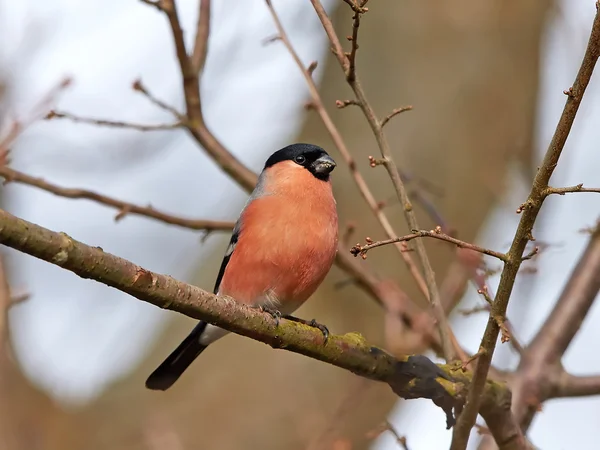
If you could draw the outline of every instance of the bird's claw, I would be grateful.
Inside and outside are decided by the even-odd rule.
[[[280,319],[282,317],[282,313],[279,311],[275,309],[264,306],[259,306],[259,309],[263,312],[268,313],[274,319],[276,323],[276,327],[280,326],[279,325]]]
[[[309,323],[308,325],[315,328],[319,329],[322,333],[324,338],[324,344],[327,343],[329,336],[329,332],[328,328],[324,325],[319,323],[314,319],[312,319]]]
[[[324,339],[324,344],[326,344],[328,340],[329,336],[329,331],[326,326],[319,323],[314,319],[309,321],[289,315],[283,316],[285,319],[306,325],[315,328],[319,329],[323,335]]]

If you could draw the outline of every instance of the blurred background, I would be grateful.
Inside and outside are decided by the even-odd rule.
[[[195,324],[191,319],[153,307],[107,287],[16,252],[1,249],[12,289],[31,294],[28,300],[11,308],[8,319],[10,347],[0,357],[0,442],[5,449],[99,450],[110,449],[398,449],[392,434],[373,432],[387,417],[412,450],[447,448],[450,437],[442,412],[426,400],[399,401],[385,385],[365,381],[339,369],[237,336],[227,336],[195,363],[174,388],[161,394],[144,389],[144,379]],[[411,176],[410,189],[425,194],[461,239],[506,251],[519,218],[514,211],[526,197],[533,174],[549,142],[584,51],[595,10],[594,0],[450,1],[371,2],[360,29],[358,71],[371,102],[380,115],[409,103],[415,109],[392,120],[385,128],[400,167]],[[136,0],[0,1],[0,130],[55,108],[79,115],[143,123],[166,123],[171,118],[130,87],[139,78],[154,95],[181,109],[183,105],[180,75],[167,22],[161,13]],[[183,130],[145,132],[105,128],[56,120],[36,120],[24,130],[11,148],[11,167],[62,186],[84,188],[186,217],[235,220],[247,195],[216,166]],[[309,99],[303,78],[281,43],[264,44],[277,31],[262,0],[214,0],[209,54],[202,82],[203,107],[209,127],[228,149],[257,172],[268,154],[296,140],[321,145],[340,159],[318,116],[303,107]],[[202,234],[130,215],[115,224],[115,211],[91,202],[60,198],[33,188],[10,184],[2,188],[0,202],[11,213],[126,258],[145,267],[211,289],[229,236],[225,233]],[[508,311],[519,339],[527,343],[550,311],[587,239],[579,230],[594,224],[600,211],[600,199],[584,194],[549,199],[537,224],[537,240],[550,245],[519,279]],[[308,0],[272,1],[303,62],[320,62],[314,74],[326,104],[378,200],[389,200],[387,211],[398,233],[408,232],[388,179],[377,169],[370,169],[367,156],[378,154],[372,134],[358,108],[335,109],[335,100],[352,98],[319,22]],[[334,267],[324,285],[297,314],[326,324],[333,333],[360,332],[371,342],[398,352],[407,347],[386,333],[383,311]],[[596,397],[550,401],[537,416],[528,436],[540,449],[597,448],[600,402]],[[599,186],[600,84],[598,75],[591,82],[552,184]],[[355,240],[385,236],[359,196],[346,168],[340,164],[333,177],[342,228],[356,224]],[[600,361],[592,350],[600,337],[600,311],[595,307],[562,362],[569,371],[582,374],[600,372]],[[384,247],[372,252],[366,264],[382,276],[396,281],[416,302],[424,301],[397,252]],[[454,314],[450,318],[462,346],[475,354],[488,314]],[[445,243],[427,242],[439,284],[451,276],[455,252]],[[351,33],[351,11],[341,0],[326,0],[325,4],[341,37]],[[187,42],[192,42],[198,9],[196,0],[177,0]],[[498,349],[494,363],[501,368],[514,368],[518,360],[507,344]],[[474,288],[465,285],[459,310],[481,304]],[[422,228],[438,225],[417,203]],[[67,77],[71,85],[52,94]]]

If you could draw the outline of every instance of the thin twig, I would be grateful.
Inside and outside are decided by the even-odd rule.
[[[38,188],[58,196],[74,199],[87,199],[103,205],[115,208],[119,211],[114,220],[119,220],[129,214],[142,216],[158,220],[165,223],[182,227],[194,230],[201,230],[209,232],[216,231],[230,231],[233,227],[233,222],[225,221],[200,220],[183,218],[171,215],[157,210],[150,206],[144,207],[107,196],[91,191],[83,189],[64,188],[48,182],[40,178],[37,178],[4,166],[0,166],[0,177],[4,178],[4,184],[14,182]]]
[[[419,225],[411,203],[397,167],[393,159],[390,147],[380,122],[366,96],[357,76],[347,80],[354,93],[361,109],[372,130],[384,161],[384,166],[387,171],[403,209],[406,220],[411,230],[420,230]],[[456,359],[456,352],[452,344],[451,331],[447,318],[444,312],[436,282],[435,275],[426,252],[424,244],[421,240],[416,240],[416,251],[424,272],[426,281],[429,301],[432,307],[434,316],[437,321],[444,351],[444,356],[448,362]],[[333,50],[347,77],[350,69],[350,62],[343,50],[332,23],[319,0],[310,0],[333,46]]]
[[[404,450],[409,450],[406,437],[404,436],[400,436],[391,423],[387,422],[386,423],[386,428],[394,437],[399,446]]]
[[[62,111],[51,110],[45,117],[46,120],[59,119],[66,119],[76,123],[80,123],[97,126],[104,126],[108,127],[132,129],[140,131],[150,131],[171,130],[181,128],[183,124],[181,122],[177,122],[169,124],[143,124],[121,121],[101,119],[85,117]]]
[[[358,41],[358,31],[360,24],[361,15],[365,13],[366,11],[358,5],[358,0],[356,0],[356,3],[349,1],[347,2],[351,7],[354,12],[353,19],[353,27],[352,36],[348,38],[351,42],[351,50],[348,55],[349,63],[349,67],[347,75],[347,81],[354,81],[356,73],[355,69],[356,61],[356,54],[358,50],[359,46]]]
[[[208,52],[208,41],[210,33],[211,0],[200,0],[199,2],[198,21],[195,40],[194,50],[191,59],[192,65],[201,78]]]
[[[582,183],[577,185],[569,187],[557,188],[553,187],[549,187],[544,190],[544,195],[546,196],[554,194],[563,195],[570,193],[600,193],[600,188],[584,188]]]
[[[458,247],[471,250],[490,256],[492,256],[502,261],[506,261],[506,254],[472,244],[466,242],[450,236],[442,232],[441,228],[429,231],[423,230],[415,231],[411,234],[391,239],[379,241],[371,241],[370,239],[366,245],[357,244],[349,250],[354,256],[365,255],[371,249],[399,242],[405,242],[420,238],[428,237],[452,243]]]
[[[141,79],[136,79],[132,84],[132,89],[142,94],[153,104],[159,108],[164,110],[170,113],[180,121],[178,122],[184,123],[186,119],[185,115],[180,112],[174,107],[159,99],[152,94],[143,83]]]
[[[12,304],[8,278],[5,268],[4,260],[4,256],[0,253],[0,374],[4,368],[3,365],[7,363],[6,352],[10,351],[8,342],[9,338],[8,319],[8,312]]]
[[[462,450],[466,449],[470,434],[479,411],[481,396],[496,345],[500,329],[495,317],[505,317],[515,280],[522,262],[522,257],[528,243],[531,239],[534,224],[545,197],[544,192],[548,187],[550,178],[556,167],[588,84],[600,53],[600,15],[597,10],[587,48],[580,68],[566,101],[565,106],[543,161],[537,172],[523,213],[505,262],[497,292],[481,344],[488,352],[478,359],[472,385],[469,389],[466,405],[453,432],[451,450]]]
[[[397,108],[395,109],[382,120],[380,125],[382,128],[394,117],[404,112],[409,111],[413,109],[413,106],[410,105],[408,106]]]

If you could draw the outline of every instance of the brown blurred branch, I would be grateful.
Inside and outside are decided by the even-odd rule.
[[[563,372],[562,376],[561,376],[554,387],[550,398],[571,397],[591,396],[600,395],[600,375],[588,376],[576,376]]]
[[[356,100],[373,132],[382,156],[382,165],[386,168],[402,207],[409,229],[416,230],[420,229],[412,204],[395,162],[381,123],[368,100],[360,82],[351,67],[350,59],[343,49],[331,21],[319,0],[310,0],[324,28],[333,47],[333,51],[356,97]],[[421,240],[416,240],[416,251],[424,272],[427,286],[428,296],[440,333],[445,358],[448,362],[456,359],[456,352],[453,344],[452,332],[449,326],[441,301],[435,278],[435,274],[431,266],[424,244]],[[357,12],[356,17],[360,16]]]
[[[210,33],[211,0],[200,0],[199,3],[198,20],[196,32],[195,43],[191,59],[192,65],[197,73],[198,73],[201,78],[208,52],[208,41]]]
[[[229,221],[221,221],[190,219],[174,216],[157,210],[150,206],[144,207],[110,197],[91,191],[82,189],[66,188],[54,185],[40,178],[37,178],[4,166],[0,166],[0,177],[5,179],[4,184],[12,182],[16,182],[38,188],[58,196],[74,199],[86,199],[120,210],[114,220],[119,220],[130,214],[142,216],[158,220],[162,222],[195,230],[203,230],[208,232],[217,231],[230,231],[233,227],[233,223]]]
[[[18,218],[0,209],[0,243],[73,272],[83,278],[95,280],[159,307],[175,311],[199,320],[204,320],[233,332],[268,344],[275,348],[280,348],[307,356],[343,368],[363,377],[389,384],[396,394],[404,398],[430,398],[446,412],[448,426],[453,425],[453,409],[460,406],[463,384],[468,382],[468,378],[462,377],[456,383],[447,366],[437,366],[424,356],[407,356],[396,359],[381,349],[368,345],[362,336],[356,333],[341,335],[330,335],[325,343],[321,331],[315,328],[283,319],[279,323],[268,313],[221,298],[199,288],[176,280],[168,276],[151,272],[133,263],[77,241],[62,233],[57,233]]]
[[[358,244],[352,247],[350,251],[354,256],[365,255],[370,250],[374,248],[391,244],[398,242],[405,242],[420,238],[428,237],[448,242],[453,244],[460,248],[467,249],[494,257],[504,261],[506,260],[506,256],[504,253],[498,252],[459,240],[444,233],[439,228],[431,231],[423,230],[415,231],[411,234],[387,240],[377,241],[368,240],[366,245]]]
[[[10,290],[7,276],[4,265],[4,258],[2,254],[0,254],[0,379],[2,376],[3,365],[7,363],[7,359],[5,354],[8,350],[8,332],[9,332],[7,324],[8,320],[8,311],[13,303]]]
[[[478,414],[481,397],[500,331],[500,327],[496,318],[505,317],[508,304],[516,278],[523,259],[523,254],[529,241],[533,240],[532,229],[543,202],[550,178],[556,167],[575,118],[580,104],[600,53],[600,15],[597,9],[588,44],[581,66],[572,87],[568,92],[565,106],[548,149],[534,179],[531,191],[527,200],[521,207],[522,216],[505,262],[497,292],[481,344],[486,353],[478,359],[472,385],[470,386],[466,406],[459,419],[453,433],[451,449],[456,450],[466,449],[470,433]]]
[[[9,333],[9,310],[15,303],[15,298],[11,296],[11,292],[7,275],[4,263],[4,256],[0,253],[0,397],[2,400],[0,403],[0,448],[5,449],[12,449],[21,448],[20,441],[16,427],[17,421],[14,420],[16,406],[15,401],[17,401],[14,395],[11,395],[14,389],[14,374],[18,368],[14,362]]]

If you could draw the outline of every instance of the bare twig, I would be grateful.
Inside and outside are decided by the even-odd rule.
[[[159,99],[152,94],[146,87],[142,82],[141,79],[136,79],[132,84],[132,90],[139,92],[143,95],[153,104],[159,108],[164,110],[170,113],[182,123],[186,121],[186,117],[174,107]]]
[[[600,16],[597,10],[589,41],[581,66],[566,101],[565,106],[543,161],[534,179],[531,191],[523,209],[523,213],[505,263],[496,295],[481,344],[488,352],[478,359],[472,385],[470,386],[466,406],[461,414],[453,433],[451,450],[462,450],[466,449],[470,433],[478,414],[482,392],[500,331],[495,317],[504,317],[526,246],[531,239],[534,224],[543,202],[550,178],[556,167],[575,118],[580,104],[600,53]]]
[[[410,105],[408,106],[397,108],[395,109],[382,120],[380,125],[382,128],[394,117],[404,112],[409,111],[413,109],[413,106]]]
[[[181,128],[183,124],[181,122],[177,122],[168,124],[142,124],[123,121],[110,120],[85,117],[79,116],[68,112],[51,110],[45,117],[46,120],[59,119],[67,119],[73,122],[97,126],[104,126],[108,127],[132,129],[140,131],[150,131],[171,130]]]
[[[373,132],[387,171],[403,209],[406,220],[411,230],[420,230],[419,225],[411,203],[397,167],[393,159],[390,147],[380,122],[366,96],[358,77],[348,78],[350,71],[350,62],[343,50],[332,23],[319,0],[310,0],[326,32],[333,47],[333,51],[336,56],[360,107]],[[428,299],[432,307],[433,313],[438,325],[444,351],[444,357],[449,361],[456,359],[456,352],[452,343],[451,330],[444,312],[436,282],[435,275],[426,252],[424,244],[421,240],[416,240],[416,251],[424,271],[428,294]]]
[[[0,254],[0,374],[3,368],[1,366],[7,363],[7,359],[5,358],[5,354],[8,350],[8,312],[12,304],[10,290],[7,276],[4,265],[4,258],[2,254]]]
[[[600,188],[584,188],[582,183],[574,186],[560,188],[550,187],[546,188],[543,194],[547,196],[553,194],[564,195],[568,193],[600,193]]]
[[[350,252],[355,256],[364,255],[370,250],[374,248],[399,242],[405,242],[415,239],[427,237],[449,242],[461,248],[472,250],[480,253],[500,259],[502,261],[506,261],[506,256],[504,253],[498,252],[459,240],[448,235],[442,232],[440,227],[430,231],[423,230],[415,231],[411,234],[391,239],[379,241],[375,241],[368,240],[366,245],[358,244],[351,248]]]
[[[200,0],[199,2],[198,21],[195,40],[194,50],[191,59],[192,65],[201,78],[208,52],[208,41],[210,33],[211,0]]]
[[[357,106],[358,104],[359,103],[355,100],[354,100],[348,99],[350,100],[336,100],[335,104],[338,109],[342,109],[348,106],[353,105]]]
[[[407,444],[407,440],[405,436],[400,436],[391,423],[387,422],[386,423],[386,430],[390,432],[394,437],[399,446],[404,450],[409,450],[409,448]]]
[[[600,375],[586,376],[575,376],[563,372],[563,373],[552,390],[550,398],[592,396],[600,395]]]
[[[348,56],[349,64],[348,71],[346,76],[348,81],[354,81],[356,73],[355,71],[356,59],[356,54],[358,50],[359,46],[358,41],[358,31],[360,24],[361,15],[368,11],[363,7],[366,1],[362,1],[363,5],[359,5],[358,0],[354,1],[356,2],[350,1],[345,2],[350,5],[350,6],[354,12],[353,19],[353,27],[352,36],[348,37],[351,42],[351,50]]]
[[[4,166],[0,166],[0,177],[5,179],[4,184],[11,182],[15,182],[38,188],[58,196],[74,199],[87,199],[110,207],[115,208],[119,211],[114,220],[119,220],[129,214],[139,215],[161,221],[165,223],[195,230],[202,230],[210,232],[215,231],[230,231],[233,227],[233,222],[223,221],[189,219],[175,216],[157,210],[150,206],[144,207],[100,194],[92,191],[81,189],[66,188],[54,185],[40,178],[34,177]]]

